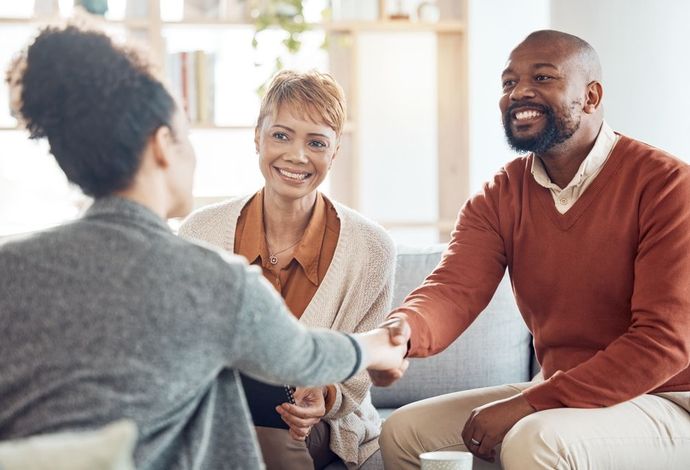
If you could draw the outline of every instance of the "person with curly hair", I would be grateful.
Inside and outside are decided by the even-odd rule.
[[[104,33],[69,26],[46,28],[14,62],[8,74],[15,110],[34,138],[45,138],[67,178],[96,200],[82,219],[0,246],[0,440],[97,427],[126,417],[137,423],[139,434],[133,458],[139,469],[257,469],[263,466],[240,382],[239,372],[263,381],[310,386],[337,383],[359,374],[365,367],[390,369],[403,365],[403,348],[391,347],[385,330],[349,335],[326,330],[309,330],[297,322],[258,270],[237,257],[180,239],[172,233],[164,219],[185,216],[191,209],[195,154],[188,137],[188,123],[182,111],[141,52],[117,45]]]

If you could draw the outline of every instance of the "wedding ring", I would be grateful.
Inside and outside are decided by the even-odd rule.
[[[470,440],[471,444],[475,446],[479,446],[481,443],[482,442],[475,440],[477,439],[471,438]]]

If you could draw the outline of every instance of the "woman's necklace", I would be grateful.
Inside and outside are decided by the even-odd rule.
[[[301,240],[301,238],[296,241],[296,242],[289,246],[283,249],[276,252],[272,253],[271,254],[269,250],[269,261],[271,265],[275,265],[278,264],[278,260],[277,255],[281,254],[297,245]]]

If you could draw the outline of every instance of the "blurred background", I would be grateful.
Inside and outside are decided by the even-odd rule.
[[[604,68],[604,102],[606,118],[614,129],[664,149],[689,162],[690,158],[690,98],[686,83],[690,67],[690,2],[675,0],[430,0],[1,0],[0,5],[0,65],[3,69],[43,24],[86,10],[119,40],[133,40],[150,49],[173,88],[184,100],[193,125],[191,137],[198,157],[195,191],[196,206],[255,191],[262,183],[254,151],[253,134],[260,98],[259,89],[280,67],[330,71],[347,92],[349,113],[340,153],[322,191],[384,225],[398,243],[423,244],[447,240],[460,205],[514,155],[505,142],[497,104],[500,94],[500,74],[510,50],[529,32],[550,27],[579,35],[598,49]],[[29,232],[75,218],[89,202],[69,185],[48,152],[47,142],[30,142],[9,113],[7,86],[0,84],[0,237]]]

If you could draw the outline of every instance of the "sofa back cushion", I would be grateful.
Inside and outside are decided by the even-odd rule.
[[[441,353],[429,358],[410,360],[410,366],[404,377],[393,386],[386,388],[372,387],[372,401],[377,408],[394,408],[415,401],[446,393],[507,383],[530,381],[531,337],[516,306],[507,274],[500,284],[491,302],[478,318],[454,343]],[[439,244],[423,248],[399,246],[398,251],[393,306],[400,305],[405,297],[420,284],[439,262],[446,245]]]

